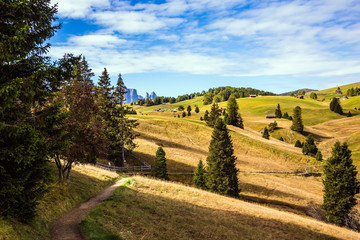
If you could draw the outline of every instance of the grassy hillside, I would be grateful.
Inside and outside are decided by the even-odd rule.
[[[33,221],[28,224],[19,223],[18,221],[0,218],[0,240],[40,240],[49,239],[49,232],[52,222],[63,215],[79,203],[85,201],[107,186],[114,182],[119,177],[116,173],[100,169],[96,167],[88,165],[80,165],[73,167],[71,183],[67,186],[54,182],[49,187],[49,191],[40,202],[37,208],[37,215]],[[57,173],[54,165],[53,167],[53,174],[55,181],[56,179]]]
[[[117,189],[112,197],[101,205],[86,218],[82,225],[88,239],[222,239],[345,239],[359,239],[359,233],[325,223],[306,217],[273,209],[239,200],[218,195],[177,184],[139,177],[135,177],[127,186]]]
[[[356,82],[358,83],[355,83],[339,86],[341,91],[342,91],[342,94],[339,94],[334,91],[336,91],[338,87],[335,87],[323,90],[316,92],[318,96],[318,99],[323,99],[323,97],[326,101],[330,101],[331,98],[336,97],[345,96],[347,92],[347,90],[353,88],[360,87],[360,82]]]

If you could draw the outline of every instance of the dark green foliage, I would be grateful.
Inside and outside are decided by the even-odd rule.
[[[292,119],[293,123],[291,127],[291,130],[302,133],[303,131],[304,126],[302,122],[301,112],[301,108],[298,106],[296,106],[294,110],[293,118]]]
[[[309,134],[306,139],[303,145],[302,150],[303,154],[307,155],[311,155],[315,156],[318,150],[315,144],[314,139],[312,135],[313,134]]]
[[[320,150],[318,150],[315,156],[315,159],[319,161],[322,161],[323,159],[323,158],[322,154]]]
[[[202,160],[200,160],[194,172],[194,177],[193,182],[194,180],[194,186],[200,189],[202,189],[206,190],[205,172],[205,169]]]
[[[170,180],[169,179],[167,172],[167,167],[165,153],[162,147],[161,146],[157,148],[154,164],[154,165],[152,168],[152,174],[154,177],[166,180]]]
[[[280,104],[278,104],[276,110],[275,109],[275,114],[276,118],[282,118],[282,112],[280,108]]]
[[[232,141],[230,138],[228,130],[222,119],[218,118],[214,126],[214,129],[212,135],[212,139],[209,146],[209,154],[206,160],[207,162],[207,167],[205,176],[206,180],[206,186],[210,191],[230,196],[237,197],[240,191],[238,187],[238,180],[237,175],[238,171],[235,165],[236,158],[233,154],[234,150],[233,149]]]
[[[206,120],[208,126],[213,127],[215,125],[216,121],[219,117],[219,109],[217,104],[215,103],[214,103],[211,108],[210,114],[209,115]]]
[[[234,96],[233,95],[228,99],[226,113],[223,115],[225,116],[224,119],[226,124],[236,126],[241,128],[245,128],[243,126],[243,122],[241,116],[238,112],[239,107]]]
[[[326,219],[330,222],[341,225],[344,225],[347,217],[351,210],[356,204],[355,196],[359,191],[359,183],[356,177],[357,173],[356,168],[353,164],[351,157],[351,152],[348,148],[348,146],[345,142],[342,146],[339,142],[336,142],[332,150],[332,155],[328,158],[324,167],[324,171],[325,179],[323,180],[324,190],[323,208],[326,212]]]
[[[289,119],[289,116],[287,112],[286,111],[283,115],[283,118],[288,119]]]
[[[5,124],[0,124],[0,157],[1,161],[0,170],[1,183],[0,188],[0,212],[2,215],[16,217],[23,221],[32,218],[35,213],[35,209],[37,202],[46,190],[45,184],[49,181],[50,176],[48,162],[46,158],[45,144],[43,140],[36,130],[31,125],[25,124],[21,126],[5,126]]]
[[[190,105],[189,104],[187,108],[188,116],[192,115],[191,114],[192,109]]]
[[[210,88],[206,93],[204,91],[204,105],[206,105],[223,101],[227,101],[232,94],[235,98],[246,97],[244,96],[255,95],[261,95],[265,96],[270,95],[276,95],[273,93],[269,92],[265,92],[260,90],[249,88],[236,88],[227,86],[227,87]]]
[[[207,121],[208,119],[209,113],[207,109],[204,114],[204,120]]]
[[[51,64],[49,58],[43,56],[47,51],[49,46],[46,42],[51,38],[59,27],[52,25],[55,20],[56,7],[50,5],[50,1],[42,0],[35,0],[31,1],[0,1],[0,8],[0,147],[0,215],[6,215],[10,217],[15,217],[23,221],[30,219],[34,215],[37,200],[41,198],[45,190],[45,186],[49,179],[48,158],[51,154],[52,149],[48,147],[46,137],[45,126],[53,126],[52,119],[56,119],[59,114],[59,108],[51,108],[48,103],[59,89],[65,75],[62,63]]]
[[[273,132],[277,127],[277,122],[275,121],[273,122],[268,125],[269,127],[269,132]]]
[[[178,108],[178,111],[184,111],[184,108],[181,104]]]
[[[200,117],[200,120],[203,121],[203,117]]]
[[[303,145],[298,139],[295,143],[295,147],[302,148],[303,146]]]
[[[269,139],[270,135],[268,131],[267,127],[265,127],[264,130],[262,137],[268,139]]]
[[[199,109],[197,105],[195,108],[195,113],[199,113]]]
[[[352,117],[352,115],[350,111],[349,111],[347,115],[347,117]]]
[[[333,98],[331,102],[330,101],[330,106],[329,106],[331,111],[335,111],[334,112],[339,114],[343,114],[343,111],[339,101],[339,98]]]
[[[356,88],[352,88],[347,90],[347,96],[357,96],[360,90],[357,86]]]
[[[279,139],[280,141],[284,141],[283,137],[280,137]]]
[[[297,95],[305,95],[305,91],[303,90],[299,90],[301,91],[298,91]]]
[[[186,117],[186,113],[184,112],[182,112],[182,116],[183,118]]]
[[[310,94],[310,98],[313,99],[315,99],[316,101],[317,97],[317,94],[315,92],[311,92]]]

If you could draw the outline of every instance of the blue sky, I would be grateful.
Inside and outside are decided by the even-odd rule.
[[[113,84],[116,82],[118,73],[122,73],[127,88],[136,88],[141,95],[153,91],[162,96],[172,96],[199,91],[218,86],[251,87],[280,93],[306,87],[320,89],[360,81],[360,0],[271,0],[267,1],[255,0],[164,0],[133,1],[101,0],[51,0],[58,5],[58,21],[64,23],[62,27],[51,40],[52,46],[48,54],[55,59],[61,58],[64,53],[84,54],[96,75],[94,83],[105,67],[109,70]]]

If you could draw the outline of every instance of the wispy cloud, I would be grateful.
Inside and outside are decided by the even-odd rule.
[[[64,52],[83,53],[98,72],[105,66],[111,73],[180,72],[195,74],[214,74],[220,76],[267,76],[284,75],[297,77],[302,76],[343,76],[351,74],[360,74],[360,2],[356,0],[315,0],[311,1],[301,0],[288,1],[224,0],[220,1],[206,0],[169,0],[161,4],[150,2],[132,4],[130,1],[101,1],[97,0],[77,1],[59,0],[59,17],[80,19],[97,26],[97,30],[90,34],[76,36],[70,35],[63,43],[55,43],[49,54],[59,58]]]

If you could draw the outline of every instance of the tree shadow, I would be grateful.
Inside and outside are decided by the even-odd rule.
[[[138,138],[146,140],[154,143],[159,146],[167,147],[176,148],[188,151],[193,152],[199,153],[207,155],[208,153],[208,152],[201,149],[191,147],[187,146],[181,144],[166,140],[151,136],[147,134],[141,133]]]
[[[212,239],[216,240],[239,239],[337,239],[326,234],[320,233],[306,225],[307,227],[302,226],[291,220],[283,219],[272,219],[272,215],[267,215],[266,209],[259,209],[259,213],[247,213],[246,205],[241,207],[241,200],[238,205],[233,205],[232,201],[238,201],[229,199],[230,204],[224,203],[223,209],[201,206],[204,202],[198,202],[198,195],[192,196],[185,200],[177,200],[162,196],[158,192],[155,194],[150,193],[152,185],[144,185],[140,183],[138,186],[148,193],[126,187],[117,190],[111,199],[102,206],[100,214],[92,220],[97,222],[109,232],[120,234],[130,230],[132,239]],[[185,190],[179,189],[180,193],[186,194]],[[106,223],[110,221],[112,222],[111,227]],[[197,204],[190,202],[195,200]],[[232,206],[240,206],[234,209]],[[112,228],[115,223],[116,229]],[[262,214],[267,217],[261,217]]]

